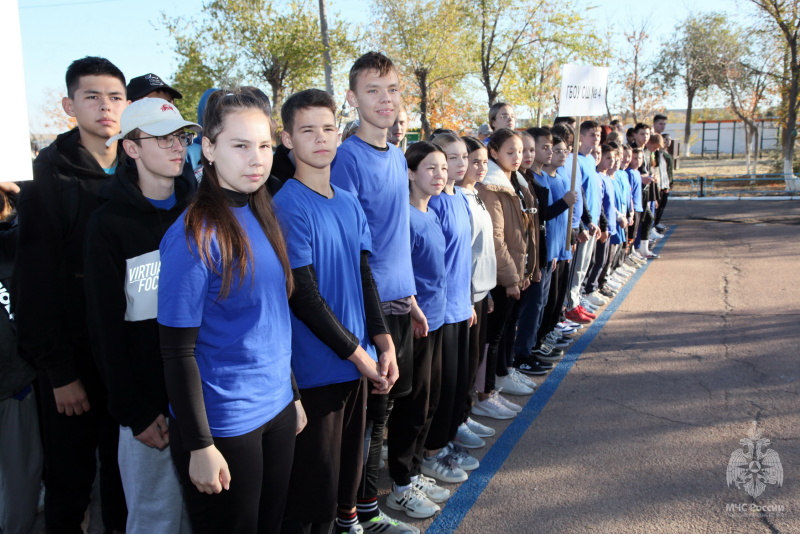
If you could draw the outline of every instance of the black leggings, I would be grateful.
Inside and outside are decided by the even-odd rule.
[[[499,285],[490,291],[494,302],[494,312],[488,315],[487,326],[487,338],[486,369],[484,393],[491,393],[495,388],[497,369],[501,355],[501,342],[504,342],[504,335],[510,326],[515,307],[518,305],[519,301],[507,296],[505,287]],[[502,350],[503,359],[506,351]],[[513,358],[513,349],[511,353]]]
[[[295,402],[291,402],[271,420],[255,430],[243,435],[224,438],[214,437],[214,444],[227,462],[231,475],[230,489],[211,495],[199,492],[189,478],[190,451],[184,451],[178,423],[170,426],[170,448],[184,491],[184,496],[194,534],[249,534],[274,533],[280,531],[294,455],[296,420]]]
[[[474,305],[478,322],[470,328],[469,349],[468,386],[468,393],[465,400],[464,412],[462,416],[462,422],[465,422],[469,416],[473,402],[473,397],[470,393],[474,388],[478,368],[484,356],[488,326],[488,295]]]
[[[668,201],[669,195],[669,190],[661,190],[658,205],[655,216],[654,225],[659,225]]]

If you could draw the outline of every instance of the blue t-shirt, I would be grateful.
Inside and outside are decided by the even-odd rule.
[[[619,214],[627,218],[628,209],[626,197],[626,187],[630,188],[627,179],[627,174],[620,175],[620,171],[615,171],[612,181],[615,195],[615,208]],[[615,235],[611,235],[611,244],[620,244],[626,241],[627,237],[627,230],[617,223],[617,229]]]
[[[622,170],[615,171],[615,183],[618,184],[618,190],[620,193],[622,205],[624,206],[623,213],[627,215],[633,208],[633,204],[631,196],[630,182],[626,171]]]
[[[631,194],[635,213],[643,213],[642,192],[641,194],[642,186],[641,175],[637,169],[628,169],[627,172],[631,189]]]
[[[165,326],[182,328],[199,327],[195,356],[198,365],[210,431],[213,437],[230,437],[242,435],[259,428],[283,410],[294,399],[291,384],[291,324],[284,272],[275,251],[248,206],[231,209],[250,241],[252,261],[240,285],[235,274],[228,297],[219,299],[222,278],[202,262],[194,242],[189,248],[184,230],[184,213],[166,232],[160,244],[161,267],[158,294],[158,322]],[[211,249],[212,260],[219,266],[219,249],[215,241]]]
[[[429,331],[435,331],[445,323],[446,294],[449,283],[445,266],[445,255],[446,243],[440,222],[436,214],[430,209],[426,212],[422,212],[411,205],[410,210],[410,233],[411,253],[416,289],[416,297],[417,303],[425,315],[428,322]]]
[[[388,150],[383,151],[376,149],[354,135],[350,137],[339,147],[331,169],[331,183],[356,195],[366,216],[372,238],[372,251],[369,262],[378,288],[381,301],[386,302],[408,297],[414,294],[414,281],[410,256],[408,185],[407,165],[402,150],[388,143]]]
[[[572,228],[579,228],[583,211],[583,202],[582,177],[581,166],[576,166],[575,188],[577,199],[573,207]],[[556,172],[565,184],[566,190],[565,192],[571,190],[572,164],[573,155],[569,154],[564,166],[559,167]]]
[[[148,198],[150,197],[145,197],[154,207],[165,210],[169,210],[177,204],[176,195],[174,191],[168,198],[160,200],[154,199]]]
[[[552,261],[552,259],[562,260],[565,252],[566,237],[568,225],[569,210],[566,210],[550,220],[545,221],[545,236],[547,252],[547,261]],[[537,180],[549,190],[548,205],[552,206],[554,203],[562,198],[566,192],[565,184],[558,175],[552,176],[543,171],[542,175],[535,174]],[[571,249],[568,256],[571,258]]]
[[[582,186],[586,201],[588,211],[593,223],[597,224],[601,213],[602,203],[601,179],[596,171],[596,159],[592,156],[579,155],[578,160],[582,175]]]
[[[468,199],[461,190],[456,189],[452,196],[444,192],[430,198],[428,208],[438,216],[446,240],[445,259],[445,266],[448,278],[447,291],[447,305],[445,315],[445,324],[452,324],[467,320],[472,316],[471,279],[472,254],[471,245],[471,216]]]
[[[617,231],[616,204],[616,195],[612,178],[603,173],[597,173],[601,180],[602,206],[602,210],[606,217],[607,223],[607,230],[612,237]]]
[[[333,185],[334,196],[329,199],[308,188],[298,180],[289,179],[274,198],[275,210],[286,239],[291,269],[313,265],[316,274],[319,293],[345,328],[358,338],[362,347],[377,361],[376,353],[367,332],[360,264],[361,251],[370,251],[370,236],[366,218],[355,196]],[[311,332],[305,323],[292,315],[292,368],[298,387],[304,389],[357,380],[361,375],[354,363],[343,359]]]

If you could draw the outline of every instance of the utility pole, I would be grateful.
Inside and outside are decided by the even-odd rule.
[[[334,94],[332,79],[332,73],[330,49],[327,20],[325,0],[319,0],[319,11],[322,39],[324,50],[324,69],[326,88],[327,92],[332,95]]]

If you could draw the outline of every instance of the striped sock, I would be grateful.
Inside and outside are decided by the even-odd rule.
[[[364,523],[379,515],[378,502],[377,496],[376,498],[362,500],[358,500],[356,505],[358,518],[360,522]]]
[[[345,530],[349,531],[351,527],[357,526],[358,522],[358,516],[356,512],[346,512],[338,511],[337,513],[336,524],[339,530]]]

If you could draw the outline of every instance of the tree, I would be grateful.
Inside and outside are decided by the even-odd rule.
[[[647,60],[646,52],[650,37],[650,20],[644,19],[638,23],[629,25],[623,35],[626,45],[620,49],[616,57],[616,63],[619,67],[616,74],[622,89],[620,102],[621,112],[632,117],[634,123],[642,122],[650,115],[664,110],[662,103],[665,97],[666,93],[662,79],[652,62]]]
[[[575,31],[572,29],[582,27],[585,21],[572,3],[558,4],[558,17],[550,15],[529,30],[538,32],[538,41],[528,53],[518,52],[513,55],[509,67],[510,74],[503,87],[503,97],[516,106],[529,108],[535,124],[541,127],[545,115],[556,110],[560,89],[560,70],[563,65],[577,61],[592,61],[596,56],[600,43],[594,34]],[[531,34],[526,37],[529,42],[537,37]]]
[[[195,23],[191,35],[179,29],[179,21],[167,21],[176,44],[175,49],[185,60],[187,77],[198,64],[205,65],[202,71],[238,83],[251,82],[257,85],[264,81],[271,87],[273,111],[279,110],[286,93],[312,86],[318,81],[326,48],[323,44],[317,10],[309,0],[298,0],[285,4],[269,0],[213,0],[203,7],[201,22]],[[354,47],[342,22],[336,20],[329,29],[331,61],[335,63],[344,56],[351,57]],[[193,57],[185,45],[192,42],[194,48],[202,50],[201,57]]]
[[[777,33],[781,39],[783,58],[783,71],[779,76],[782,101],[782,110],[783,126],[781,135],[783,164],[783,169],[787,190],[794,191],[800,190],[800,180],[793,175],[793,161],[795,140],[797,133],[797,121],[800,92],[800,56],[798,48],[800,44],[800,0],[749,0],[756,8],[757,13],[771,33]]]
[[[411,79],[414,83],[413,95],[418,104],[423,137],[428,137],[432,130],[430,120],[430,107],[433,94],[440,84],[456,85],[468,72],[470,64],[468,60],[471,48],[471,37],[464,28],[468,27],[463,22],[464,5],[458,0],[410,0],[402,2],[395,0],[374,0],[374,10],[378,24],[377,38],[406,79]]]
[[[567,22],[568,17],[563,17],[560,13],[566,6],[538,0],[528,3],[517,2],[513,0],[481,0],[468,4],[474,12],[472,20],[476,27],[469,33],[479,36],[479,77],[487,95],[487,103],[490,108],[499,96],[504,78],[509,72],[515,58],[523,58],[532,54],[532,45],[543,42],[541,31],[544,26],[559,27],[559,31],[569,34],[577,31],[570,28]]]
[[[711,87],[722,83],[727,58],[736,54],[737,39],[730,29],[732,25],[725,15],[717,13],[692,14],[680,24],[676,30],[676,34],[670,41],[663,44],[656,72],[663,74],[666,87],[672,87],[679,83],[684,87],[687,97],[687,107],[684,137],[685,156],[689,154],[692,112],[694,100],[701,93]]]
[[[741,55],[730,59],[726,68],[722,88],[726,93],[730,109],[737,117],[743,121],[745,130],[745,148],[747,171],[752,176],[755,172],[755,166],[757,162],[751,162],[751,152],[757,152],[758,140],[758,126],[756,119],[762,113],[761,105],[773,90],[774,81],[769,71],[773,65],[780,63],[780,58],[776,56],[775,50],[763,45],[769,43],[770,36],[761,34],[759,40],[760,46],[757,54],[748,39],[741,35],[740,40]],[[747,32],[750,38],[758,32]]]

